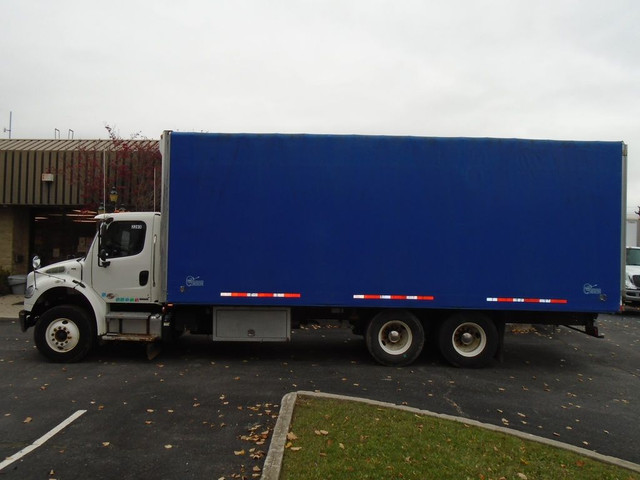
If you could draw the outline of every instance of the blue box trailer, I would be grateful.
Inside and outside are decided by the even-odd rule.
[[[163,210],[166,271],[166,302],[181,306],[217,305],[231,326],[249,309],[284,309],[295,318],[313,309],[323,315],[342,311],[366,332],[378,320],[367,341],[379,362],[395,364],[413,361],[418,354],[408,347],[406,337],[424,337],[414,324],[439,333],[441,348],[451,362],[460,365],[484,364],[498,349],[505,322],[526,322],[583,325],[589,333],[598,334],[593,321],[597,313],[618,311],[621,305],[625,199],[626,146],[621,142],[554,141],[486,138],[433,138],[378,136],[219,134],[165,132]],[[483,354],[488,342],[491,355]]]
[[[474,367],[488,364],[501,353],[507,323],[535,323],[583,327],[585,333],[597,336],[596,315],[620,310],[623,288],[626,146],[621,142],[589,142],[475,138],[428,138],[379,136],[206,134],[169,132],[163,134],[163,211],[101,214],[96,237],[85,257],[41,268],[37,261],[27,278],[24,308],[19,317],[23,331],[33,326],[35,343],[42,354],[52,361],[78,361],[99,341],[135,341],[150,344],[171,340],[184,331],[209,335],[215,341],[288,341],[293,328],[315,319],[337,319],[350,322],[355,333],[364,335],[371,356],[381,364],[400,366],[416,361],[429,337],[447,361],[458,366]]]

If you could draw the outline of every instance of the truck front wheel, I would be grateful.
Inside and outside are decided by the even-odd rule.
[[[494,322],[483,314],[466,312],[452,315],[441,325],[439,335],[439,344],[441,352],[447,361],[456,367],[481,367],[487,365],[492,359],[497,351],[499,335]]]
[[[36,324],[34,332],[34,339],[37,347],[41,354],[51,361],[69,363],[80,361],[93,347],[95,340],[95,336],[93,323],[86,311],[79,307],[72,305],[55,306],[42,314]]]
[[[389,366],[403,366],[408,365],[415,361],[422,351],[425,339],[424,330],[420,321],[411,313],[407,311],[384,311],[375,316],[368,325],[365,337],[368,350],[377,362]]]

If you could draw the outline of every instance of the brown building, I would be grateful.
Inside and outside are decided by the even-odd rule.
[[[7,270],[11,275],[28,273],[31,257],[36,254],[42,258],[43,265],[85,254],[95,231],[94,217],[102,207],[109,211],[116,209],[139,210],[159,209],[160,158],[157,140],[4,140],[0,141],[0,270]]]

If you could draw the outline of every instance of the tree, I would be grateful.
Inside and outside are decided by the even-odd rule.
[[[161,178],[161,157],[158,141],[146,139],[138,133],[133,135],[127,140],[122,139],[111,126],[106,126],[110,141],[107,148],[104,144],[90,143],[78,149],[71,162],[66,162],[67,176],[80,190],[80,195],[85,209],[97,211],[104,202],[108,210],[121,209],[136,211],[145,211],[158,210],[160,206]],[[116,193],[117,201],[110,200],[110,193]]]

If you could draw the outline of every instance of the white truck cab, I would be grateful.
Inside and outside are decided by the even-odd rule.
[[[86,257],[57,263],[41,268],[38,260],[34,258],[34,269],[27,277],[24,310],[19,314],[23,331],[34,325],[36,345],[43,354],[53,361],[77,361],[88,352],[97,340],[134,340],[152,342],[160,339],[160,297],[161,293],[159,240],[161,217],[159,213],[135,213],[98,214],[98,231]]]

